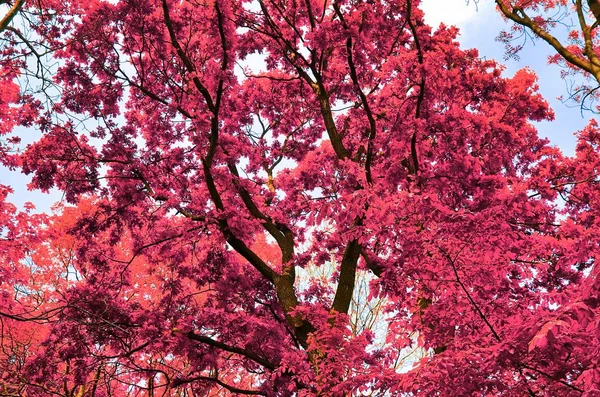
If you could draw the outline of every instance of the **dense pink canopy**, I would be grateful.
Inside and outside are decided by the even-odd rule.
[[[554,115],[537,91],[536,76],[528,68],[503,78],[501,66],[457,45],[455,28],[441,26],[436,32],[424,23],[419,1],[229,0],[40,1],[7,3],[16,13],[2,26],[0,66],[0,162],[32,176],[31,188],[63,191],[65,201],[48,216],[19,211],[5,199],[11,187],[0,186],[0,338],[0,389],[4,394],[24,396],[153,396],[250,395],[283,396],[415,395],[600,396],[600,282],[595,261],[600,248],[599,217],[600,128],[594,120],[578,136],[577,152],[571,159],[538,137],[532,121],[551,120]],[[17,150],[24,128],[42,133],[22,151]],[[534,5],[552,7],[555,2],[536,1]]]

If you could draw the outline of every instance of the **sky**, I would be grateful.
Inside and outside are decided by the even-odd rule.
[[[463,48],[477,48],[482,58],[495,59],[506,66],[504,73],[508,78],[521,68],[528,67],[538,73],[540,91],[555,111],[556,121],[536,123],[540,135],[548,138],[552,144],[561,148],[566,155],[574,154],[575,140],[573,133],[582,129],[593,115],[589,112],[582,112],[578,106],[561,102],[557,98],[567,92],[566,83],[560,76],[560,67],[547,64],[547,57],[553,53],[549,45],[540,41],[527,43],[518,60],[512,59],[504,60],[504,44],[494,40],[500,31],[509,26],[494,9],[494,2],[490,0],[480,0],[477,4],[472,0],[422,0],[422,6],[426,16],[426,22],[435,29],[442,23],[457,26],[461,32],[458,39]],[[35,203],[38,211],[46,211],[57,201],[61,200],[61,194],[55,190],[50,194],[28,191],[26,186],[29,181],[28,177],[18,173],[0,169],[0,183],[12,186],[15,191],[8,199],[20,207],[27,201]]]

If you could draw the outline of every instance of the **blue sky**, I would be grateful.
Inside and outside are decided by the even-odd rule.
[[[556,98],[567,93],[565,81],[560,77],[560,67],[547,64],[547,58],[552,52],[551,48],[543,41],[529,42],[520,54],[520,60],[504,60],[504,45],[495,39],[499,32],[508,25],[494,9],[494,4],[492,0],[480,1],[477,6],[472,0],[468,3],[464,0],[423,0],[422,4],[426,15],[427,22],[435,28],[442,22],[448,25],[457,25],[461,31],[459,40],[463,48],[477,48],[481,56],[490,59],[495,59],[506,66],[505,75],[511,76],[521,68],[528,67],[538,73],[540,90],[555,112],[556,121],[538,123],[538,130],[541,136],[548,137],[553,144],[561,148],[565,154],[573,155],[575,144],[573,133],[583,128],[593,115],[589,112],[581,112],[579,107],[563,103]],[[34,202],[39,211],[46,211],[57,201],[61,199],[61,193],[55,190],[49,194],[29,191],[25,188],[30,179],[19,173],[0,168],[0,183],[12,186],[15,191],[8,199],[19,206],[28,201]],[[35,131],[27,131],[26,134],[36,135]]]

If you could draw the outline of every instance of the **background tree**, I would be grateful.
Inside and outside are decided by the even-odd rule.
[[[7,239],[2,262],[45,278],[26,281],[28,298],[41,291],[46,324],[27,348],[3,356],[7,369],[17,355],[23,363],[1,375],[8,392],[29,395],[99,396],[106,395],[328,395],[475,394],[592,396],[599,389],[597,249],[597,125],[582,131],[576,159],[566,158],[538,136],[531,122],[553,117],[537,90],[535,74],[526,70],[504,79],[496,62],[480,60],[475,50],[460,50],[453,27],[431,32],[416,2],[311,1],[208,1],[131,0],[119,2],[65,2],[47,30],[35,31],[41,46],[50,34],[53,98],[36,107],[30,119],[18,117],[15,125],[33,123],[43,134],[21,154],[5,156],[32,177],[31,187],[46,190],[57,186],[70,204],[41,224],[26,216]],[[383,330],[362,326],[352,299],[385,314]],[[14,90],[31,65],[22,61],[3,84]],[[310,276],[317,268],[335,266],[326,284]],[[11,101],[16,104],[36,104],[40,94],[28,96],[21,91]],[[6,343],[23,343],[25,331],[14,337],[17,324],[10,322]],[[3,321],[34,320],[12,309],[3,313]],[[408,349],[426,352],[420,360],[401,363]],[[264,67],[245,67],[256,54],[264,58]],[[21,281],[4,277],[3,286],[13,290]],[[38,239],[19,247],[27,230]],[[359,276],[370,280],[368,287],[356,285]],[[11,209],[4,223],[11,226],[15,212]],[[6,49],[14,48],[6,29]]]
[[[557,63],[565,66],[565,75],[583,75],[585,80],[576,79],[577,83],[569,93],[573,99],[592,110],[596,110],[594,103],[598,96],[597,92],[600,82],[600,68],[598,27],[600,15],[600,4],[596,0],[552,1],[517,1],[495,0],[497,7],[503,16],[514,23],[513,27],[508,31],[503,31],[499,38],[507,44],[508,55],[515,54],[524,47],[527,37],[540,38],[552,47],[556,53],[548,59],[552,63]]]

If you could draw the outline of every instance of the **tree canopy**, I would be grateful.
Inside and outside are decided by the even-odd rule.
[[[31,176],[31,189],[59,189],[65,198],[48,214],[35,213],[32,203],[20,210],[6,199],[12,187],[0,184],[0,393],[11,396],[185,396],[250,395],[277,396],[493,396],[600,396],[600,281],[595,261],[600,249],[600,128],[594,119],[578,136],[577,154],[570,158],[538,136],[533,121],[552,120],[553,112],[538,92],[536,74],[528,68],[504,78],[501,64],[480,58],[476,50],[459,48],[456,28],[443,26],[435,31],[425,24],[418,0],[378,1],[356,0],[4,0],[0,4],[0,163]],[[567,62],[598,80],[593,9],[558,1],[497,2],[500,13],[549,42]],[[560,6],[579,15],[585,46],[562,46],[544,29],[553,23],[543,13]]]

